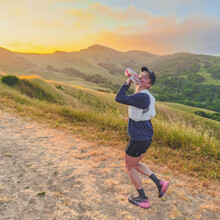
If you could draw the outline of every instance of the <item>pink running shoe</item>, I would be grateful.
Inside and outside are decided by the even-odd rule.
[[[144,199],[139,198],[141,197],[136,197],[134,198],[131,194],[128,198],[128,201],[133,204],[139,206],[143,208],[149,208],[150,206],[150,204],[148,198]]]
[[[169,182],[167,181],[160,181],[160,184],[158,188],[159,192],[158,198],[159,196],[159,198],[163,197],[163,196],[166,192],[169,186]]]

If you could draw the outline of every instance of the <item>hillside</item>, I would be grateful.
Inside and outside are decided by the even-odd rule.
[[[37,77],[33,78],[23,77],[15,87],[9,87],[0,82],[0,100],[1,106],[7,106],[14,109],[22,115],[28,115],[53,126],[64,127],[68,127],[78,133],[82,133],[84,137],[101,143],[116,144],[119,140],[126,142],[128,137],[127,134],[127,123],[125,119],[127,116],[127,107],[116,103],[114,99],[115,95],[67,85],[63,83],[55,82],[47,82]],[[219,133],[220,123],[209,119],[209,123],[207,123],[207,119],[175,109],[159,104],[156,105],[157,117],[152,121],[155,130],[154,141],[150,157],[152,161],[162,163],[166,162],[168,167],[179,171],[206,178],[219,179],[219,174],[218,170],[220,153],[219,150]]]
[[[51,54],[15,53],[7,51],[11,57],[5,56],[1,61],[0,71],[11,72],[6,69],[10,70],[14,69],[18,75],[38,75],[47,80],[54,80],[67,83],[74,85],[78,85],[97,90],[116,93],[121,85],[125,80],[124,71],[127,67],[131,67],[139,73],[141,66],[147,66],[155,72],[157,76],[157,81],[152,90],[157,100],[162,101],[181,103],[187,105],[218,111],[220,107],[220,57],[214,56],[190,54],[191,53],[182,53],[160,56],[141,51],[131,51],[123,52],[99,45],[94,45],[85,49],[74,52],[69,52],[57,51]],[[16,62],[11,62],[12,56],[16,57]]]
[[[98,74],[104,75],[107,72],[117,76],[117,75],[121,76],[121,71],[122,73],[126,67],[131,67],[137,71],[143,66],[148,66],[158,74],[161,75],[181,75],[191,72],[199,72],[203,68],[206,70],[213,66],[220,66],[220,57],[211,56],[205,55],[199,55],[187,53],[180,53],[169,55],[160,56],[141,51],[133,51],[121,52],[104,46],[98,45],[94,45],[80,51],[72,52],[66,52],[58,51],[51,54],[39,54],[19,53],[15,53],[35,63],[37,63],[45,67],[48,65],[52,65],[56,70],[56,68],[61,69],[65,67],[71,67],[81,71],[90,74],[95,74],[92,70],[96,70]]]
[[[70,75],[77,76],[80,78],[84,78],[78,74],[78,70],[79,71],[84,74],[91,75],[98,75],[107,80],[115,84],[124,82],[124,77],[123,73],[126,68],[131,66],[135,69],[140,69],[141,66],[146,65],[146,62],[149,63],[159,56],[145,52],[137,51],[122,52],[106,47],[99,45],[94,45],[84,50],[73,52],[69,52],[57,51],[52,54],[38,54],[20,53],[16,53],[16,54],[25,58],[44,67],[46,71],[54,72],[59,71],[60,75],[65,78]],[[64,68],[71,68],[72,71],[69,72],[63,71]],[[48,66],[53,67],[48,70]]]
[[[6,49],[0,47],[0,71],[8,73],[12,73],[25,72],[31,70],[39,70],[40,68],[38,65],[28,60],[21,56],[17,55],[14,53]]]
[[[45,54],[41,55],[39,54],[17,53],[18,55],[30,60],[36,63],[38,63],[45,67],[48,65],[52,65],[54,68],[58,68],[71,67],[86,73],[91,74],[96,74],[92,71],[96,69],[96,73],[101,74],[103,77],[105,73],[117,76],[117,75],[121,77],[121,72],[125,72],[123,70],[129,66],[133,66],[133,68],[140,66],[149,64],[150,63],[159,57],[159,56],[151,54],[146,52],[136,51],[121,52],[110,48],[99,45],[94,45],[87,48],[88,49],[83,49],[79,51],[73,52],[67,52],[57,51],[52,54]]]

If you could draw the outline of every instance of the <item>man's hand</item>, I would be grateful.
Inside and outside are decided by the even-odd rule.
[[[133,82],[129,77],[126,81],[127,85],[128,84],[134,83]]]

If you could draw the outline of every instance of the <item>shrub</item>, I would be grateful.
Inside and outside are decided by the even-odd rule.
[[[3,76],[1,80],[2,80],[3,83],[8,85],[9,86],[13,86],[18,84],[19,80],[19,78],[14,75],[6,75],[8,76]]]
[[[26,94],[28,96],[32,98],[35,98],[39,100],[43,100],[52,103],[62,103],[62,101],[60,97],[58,92],[57,92],[51,87],[48,84],[41,80],[37,79],[30,80],[26,79],[21,79],[17,87],[22,94]]]
[[[220,113],[216,112],[218,113],[207,113],[203,111],[195,111],[194,113],[197,115],[204,117],[209,118],[213,120],[220,121]]]
[[[205,77],[204,77],[199,74],[193,73],[194,74],[189,74],[187,77],[187,79],[197,83],[200,83],[205,81]]]
[[[62,90],[63,90],[62,86],[60,85],[56,85],[56,88]]]

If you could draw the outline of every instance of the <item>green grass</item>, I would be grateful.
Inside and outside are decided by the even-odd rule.
[[[220,80],[213,78],[211,74],[207,72],[206,71],[205,69],[204,71],[200,72],[197,73],[201,75],[204,77],[205,77],[205,82],[202,84],[207,85],[218,85],[219,87],[220,83]]]
[[[96,90],[103,90],[107,92],[111,92],[112,90],[108,88],[103,88],[103,87],[91,82],[85,80],[81,78],[71,76],[71,77],[64,74],[65,73],[59,74],[54,72],[48,71],[46,73],[41,71],[38,72],[34,71],[29,71],[29,72],[25,74],[21,74],[24,75],[28,76],[31,74],[36,74],[42,78],[46,80],[52,81],[51,80],[57,81],[71,85],[76,85],[91,89]]]
[[[183,121],[191,126],[192,126],[198,131],[200,131],[200,133],[206,132],[207,133],[211,136],[216,138],[216,139],[220,140],[220,122],[206,118],[199,116],[194,114],[195,111],[203,111],[207,113],[214,113],[214,111],[204,109],[195,107],[187,106],[182,104],[174,103],[162,102],[158,102],[157,106],[161,106],[160,113],[161,114],[163,113],[161,112],[166,112],[165,115],[169,115],[173,114],[177,115],[178,119],[182,119]]]
[[[50,124],[55,127],[66,128],[70,129],[76,133],[80,133],[82,136],[98,143],[111,144],[118,148],[118,144],[125,146],[128,139],[127,132],[127,124],[124,118],[127,117],[127,107],[114,101],[115,95],[111,94],[98,92],[94,91],[61,84],[61,87],[56,88],[58,83],[53,82],[49,83],[37,78],[35,79],[21,79],[19,84],[16,88],[11,88],[0,82],[0,98],[2,106],[8,106],[23,115],[28,115],[36,120]],[[219,173],[219,160],[220,156],[219,141],[216,137],[220,126],[211,120],[207,128],[207,120],[195,115],[191,114],[192,109],[181,105],[174,105],[170,103],[160,103],[156,105],[157,115],[152,121],[155,130],[152,146],[148,152],[150,159],[158,163],[165,164],[170,168],[205,178],[215,179],[220,178]]]
[[[196,107],[187,106],[182,104],[177,103],[161,102],[160,103],[162,104],[173,108],[179,110],[184,111],[190,113],[194,113],[196,111],[203,111],[209,113],[215,113],[215,111],[204,109]]]

